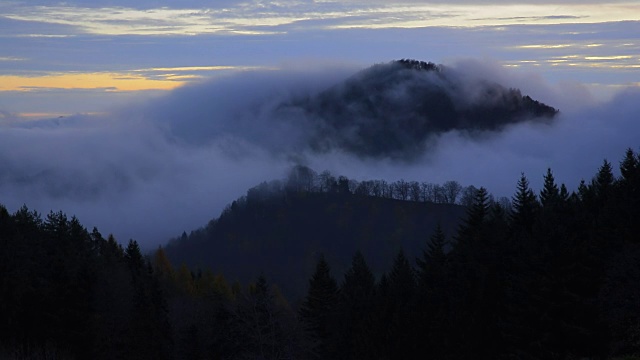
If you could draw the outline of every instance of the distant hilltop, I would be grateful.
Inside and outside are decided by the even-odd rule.
[[[465,131],[471,134],[481,131],[500,131],[505,125],[529,121],[550,121],[559,110],[521,94],[520,90],[507,88],[489,79],[477,80],[467,78],[455,70],[429,62],[403,59],[387,63],[374,65],[315,95],[293,101],[280,107],[280,111],[290,109],[302,109],[314,129],[309,143],[315,151],[328,151],[336,148],[366,157],[410,158],[422,153],[427,142],[434,136],[453,130]]]

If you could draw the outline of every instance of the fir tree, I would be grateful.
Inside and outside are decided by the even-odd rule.
[[[534,219],[538,207],[538,203],[534,192],[529,186],[528,180],[523,173],[517,184],[517,188],[516,193],[512,200],[513,206],[513,210],[511,216],[512,227],[517,230],[522,230],[527,232],[531,232],[533,227]]]
[[[137,241],[130,239],[128,244],[125,250],[124,255],[125,260],[133,274],[139,274],[142,270],[144,266],[144,260],[139,247]]]
[[[330,339],[332,332],[335,308],[338,292],[337,281],[330,275],[330,267],[322,255],[316,266],[316,270],[309,282],[309,290],[299,311],[301,319],[307,332],[316,343],[315,355],[322,359],[331,357],[333,352],[331,348]]]
[[[373,341],[372,323],[375,289],[375,279],[362,254],[358,251],[353,257],[351,266],[345,274],[343,283],[340,289],[337,313],[339,319],[338,330],[336,336],[338,343],[338,354],[344,358],[357,359],[371,358],[376,356],[373,350]]]
[[[417,346],[417,319],[413,313],[413,309],[417,300],[415,274],[414,270],[401,249],[395,258],[393,265],[388,277],[389,297],[387,304],[388,308],[386,312],[388,314],[386,330],[389,338],[388,358],[410,358]]]
[[[628,148],[625,153],[625,157],[620,164],[620,170],[623,180],[627,182],[633,182],[638,175],[639,167],[639,163],[632,149]]]
[[[435,272],[439,272],[446,262],[446,256],[444,248],[446,243],[446,237],[439,222],[434,232],[431,236],[426,248],[422,254],[422,258],[415,259],[418,265],[418,273],[417,275],[420,288],[428,286],[432,279],[444,274],[435,274]]]
[[[602,200],[607,197],[610,190],[614,183],[615,179],[612,170],[612,165],[605,159],[602,166],[600,167],[596,176],[592,182],[596,195]]]
[[[540,202],[543,207],[547,207],[556,205],[560,199],[560,192],[554,178],[550,168],[548,168],[545,176],[544,177],[544,183],[543,188],[540,193]]]

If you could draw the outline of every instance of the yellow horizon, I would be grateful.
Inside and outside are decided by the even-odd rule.
[[[21,91],[26,92],[36,90],[40,88],[45,89],[61,89],[65,90],[76,89],[88,90],[95,89],[103,89],[116,92],[121,91],[162,90],[171,90],[183,85],[187,82],[181,81],[179,77],[174,80],[152,79],[130,72],[123,73],[109,72],[75,73],[58,73],[35,76],[0,75],[0,91]]]

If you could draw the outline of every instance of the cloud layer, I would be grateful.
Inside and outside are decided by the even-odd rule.
[[[539,186],[547,166],[552,168],[558,180],[574,188],[580,179],[592,176],[605,157],[616,164],[627,147],[638,149],[640,129],[636,116],[640,111],[640,91],[627,90],[606,103],[595,103],[581,84],[547,84],[540,75],[515,73],[493,63],[464,61],[450,66],[470,77],[480,75],[510,87],[517,87],[534,98],[559,108],[563,111],[553,125],[527,123],[512,125],[500,133],[493,132],[472,139],[456,130],[441,134],[428,151],[421,153],[411,162],[356,157],[336,149],[320,153],[309,150],[304,143],[309,128],[274,116],[274,107],[299,96],[316,94],[353,73],[354,67],[314,67],[314,71],[253,71],[183,87],[159,99],[150,100],[98,116],[78,116],[42,121],[25,121],[9,113],[0,114],[0,201],[14,211],[24,203],[44,213],[59,209],[78,216],[86,226],[97,226],[104,232],[113,232],[122,242],[134,237],[149,248],[171,237],[203,225],[231,201],[259,182],[282,177],[292,164],[303,163],[319,171],[325,169],[357,179],[403,179],[436,182],[456,180],[466,185],[485,186],[498,196],[511,196],[520,172],[526,172],[535,188]]]

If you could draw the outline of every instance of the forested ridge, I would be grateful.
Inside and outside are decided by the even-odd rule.
[[[284,294],[293,299],[302,297],[307,287],[307,278],[311,275],[320,254],[325,254],[331,266],[338,271],[347,270],[354,252],[362,251],[376,275],[380,275],[390,267],[392,259],[386,255],[402,249],[415,256],[424,245],[425,234],[431,234],[439,223],[448,234],[453,234],[466,210],[459,203],[470,202],[475,188],[471,186],[464,188],[453,180],[441,185],[425,182],[399,180],[394,182],[379,180],[356,181],[342,176],[335,176],[326,171],[319,174],[305,166],[295,166],[286,179],[266,182],[248,190],[247,195],[231,203],[218,218],[212,220],[204,227],[170,241],[165,250],[172,262],[178,264],[185,263],[193,268],[208,268],[225,274],[227,278],[245,283],[254,279],[256,273],[262,273],[281,288]],[[242,259],[242,266],[238,266],[238,259]]]
[[[286,298],[266,275],[257,273],[250,284],[226,281],[225,274],[170,263],[163,247],[145,257],[133,239],[124,247],[111,236],[104,237],[97,229],[88,232],[77,219],[55,211],[44,217],[24,206],[13,214],[0,206],[0,357],[24,359],[83,359],[90,358],[129,359],[388,359],[421,357],[440,359],[503,358],[533,359],[630,358],[640,357],[640,222],[640,156],[629,149],[620,162],[620,176],[615,176],[611,163],[605,161],[591,180],[582,182],[574,193],[555,181],[551,169],[544,176],[544,188],[534,193],[523,173],[510,202],[492,200],[485,188],[475,189],[457,231],[448,234],[438,223],[432,232],[422,234],[423,244],[417,257],[402,247],[379,255],[388,258],[391,265],[380,276],[371,270],[365,247],[353,252],[351,262],[344,271],[332,271],[330,249],[317,256],[305,293],[299,301]],[[303,187],[286,190],[298,201],[324,197],[375,198],[381,207],[404,201],[395,198],[383,199],[370,194],[355,195],[357,188],[335,178],[335,192],[310,192]],[[247,194],[246,203],[235,207],[248,206],[258,193]],[[218,221],[237,212],[233,205]],[[244,259],[235,259],[241,267]]]
[[[519,89],[507,88],[489,79],[475,79],[454,69],[428,62],[406,59],[402,59],[369,67],[319,93],[294,100],[279,107],[280,111],[296,114],[296,120],[302,114],[308,119],[313,135],[309,140],[312,148],[318,152],[329,151],[335,148],[363,157],[411,160],[424,151],[434,136],[456,129],[469,135],[490,131],[501,131],[506,125],[524,122],[551,122],[559,110],[521,94]]]

